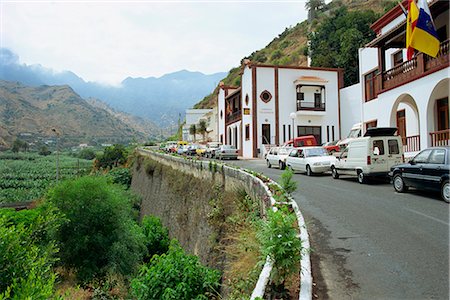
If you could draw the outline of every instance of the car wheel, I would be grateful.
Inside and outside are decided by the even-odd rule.
[[[279,168],[280,170],[284,170],[286,167],[284,162],[280,161],[279,162]]]
[[[267,164],[267,167],[270,168],[271,168],[271,165],[268,159],[266,160]]]
[[[310,167],[308,164],[306,167],[306,175],[308,176],[312,176],[313,172],[312,172]]]
[[[448,203],[450,203],[450,185],[448,180],[444,181],[444,182],[441,187],[441,193],[442,199]]]
[[[359,183],[362,184],[366,183],[366,177],[362,171],[359,171],[357,174],[357,178]]]
[[[332,177],[335,179],[339,179],[339,175],[335,167],[333,166],[331,169]]]
[[[408,190],[408,186],[406,186],[402,177],[400,174],[396,174],[393,178],[393,186],[396,192],[402,193],[407,191]]]

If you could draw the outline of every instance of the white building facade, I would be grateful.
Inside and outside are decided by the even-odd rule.
[[[199,141],[203,138],[201,134],[191,135],[190,133],[190,129],[191,125],[195,125],[198,128],[199,121],[203,119],[206,120],[209,117],[205,116],[210,113],[213,113],[213,109],[186,109],[185,123],[182,130],[183,140],[188,142]]]
[[[341,90],[342,110],[350,113],[354,123],[363,122],[363,131],[370,127],[397,127],[402,139],[405,152],[411,155],[425,148],[440,145],[449,145],[449,116],[448,103],[450,78],[449,57],[449,1],[432,1],[429,5],[440,40],[440,51],[437,58],[433,58],[421,53],[416,53],[412,60],[407,61],[405,45],[406,19],[399,5],[394,8],[374,23],[371,27],[377,34],[377,38],[367,44],[367,48],[360,49],[359,56],[360,84],[355,85]],[[358,97],[354,96],[358,90]],[[356,114],[360,110],[359,118]]]
[[[339,91],[343,83],[342,70],[336,69],[263,65],[262,65],[246,61],[242,67],[241,88],[226,87],[219,90],[218,101],[219,135],[224,143],[236,146],[242,156],[246,158],[258,157],[264,152],[266,147],[270,145],[280,145],[295,137],[306,135],[315,135],[318,144],[340,138]]]

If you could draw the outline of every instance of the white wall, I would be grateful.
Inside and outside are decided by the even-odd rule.
[[[257,148],[259,149],[259,153],[262,153],[263,142],[262,133],[262,124],[270,124],[270,139],[269,144],[275,144],[275,78],[275,72],[274,68],[259,68],[258,66],[256,73],[257,82],[256,86],[257,86],[256,92],[257,104]],[[267,103],[263,102],[260,97],[261,93],[266,90],[272,95],[271,100]]]
[[[243,148],[242,149],[243,151],[242,155],[249,158],[253,157],[253,126],[252,117],[254,113],[253,107],[252,105],[253,101],[252,97],[252,70],[247,66],[246,66],[242,75],[241,80],[241,93],[243,101],[242,104],[242,109],[246,108],[250,108],[250,115],[244,115],[243,113],[242,120]],[[250,137],[247,141],[245,138],[245,126],[249,125],[250,133]],[[248,106],[245,102],[245,99],[248,94],[249,101]]]
[[[340,90],[341,102],[341,123],[342,137],[346,137],[350,131],[353,125],[361,122],[362,118],[362,105],[363,101],[362,96],[362,88],[360,83],[358,83]]]
[[[223,137],[223,141],[221,142],[225,143],[225,91],[221,88],[219,88],[218,99],[217,112],[218,110],[218,135],[217,140],[220,141],[220,137],[222,136]]]

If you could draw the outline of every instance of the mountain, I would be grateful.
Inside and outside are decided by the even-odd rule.
[[[265,47],[252,53],[241,60],[248,59],[254,63],[276,65],[301,66],[308,66],[308,62],[307,55],[312,56],[312,66],[325,67],[340,67],[349,70],[349,65],[346,60],[342,62],[337,60],[338,53],[332,52],[339,48],[346,42],[355,42],[351,39],[355,34],[355,26],[362,22],[361,20],[352,20],[350,16],[346,21],[339,24],[328,24],[329,20],[333,20],[338,15],[342,14],[342,9],[346,9],[350,12],[373,12],[375,16],[379,16],[393,7],[397,4],[397,0],[334,0],[326,5],[324,1],[318,0],[310,0],[306,2],[311,5],[318,5],[317,10],[313,14],[309,13],[310,19],[304,21],[286,29],[276,37]],[[328,51],[331,58],[327,60],[314,59],[314,55],[311,55],[308,45],[309,38],[315,34],[325,23],[338,39],[335,44],[330,46],[326,43],[319,45],[325,53]],[[195,104],[193,108],[211,108],[216,107],[218,87],[216,87],[214,91]],[[229,71],[228,76],[222,80],[225,85],[240,86],[240,75],[241,67],[237,66]],[[356,51],[350,61],[357,60],[357,48],[363,44],[355,45]],[[346,25],[349,29],[347,35],[341,34]],[[311,20],[311,15],[316,16]],[[342,52],[348,52],[347,48]],[[370,35],[365,37],[370,39]],[[353,64],[357,66],[357,61]]]
[[[62,86],[49,86],[45,85],[36,87],[27,86],[17,82],[11,82],[0,80],[0,145],[10,145],[13,140],[19,136],[31,137],[37,140],[54,136],[53,127],[61,133],[62,141],[75,146],[79,143],[90,143],[94,142],[109,143],[124,141],[129,141],[133,139],[144,140],[149,138],[146,134],[141,132],[106,109],[91,105],[74,92],[72,88],[66,85]]]
[[[161,127],[176,126],[180,114],[184,115],[185,110],[192,107],[199,99],[210,93],[228,73],[216,73],[209,76],[199,72],[192,72],[185,70],[164,75],[160,77],[136,78],[129,77],[122,81],[120,86],[110,86],[92,82],[86,82],[71,71],[57,72],[39,65],[32,65],[20,64],[18,55],[3,47],[0,51],[0,79],[20,82],[29,86],[52,85],[68,85],[83,98],[96,98],[106,103],[114,109],[121,111],[149,120]]]

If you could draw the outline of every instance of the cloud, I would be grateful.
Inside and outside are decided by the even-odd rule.
[[[9,49],[5,48],[0,48],[0,60],[1,64],[7,65],[16,64],[19,62],[19,56],[13,52]]]

